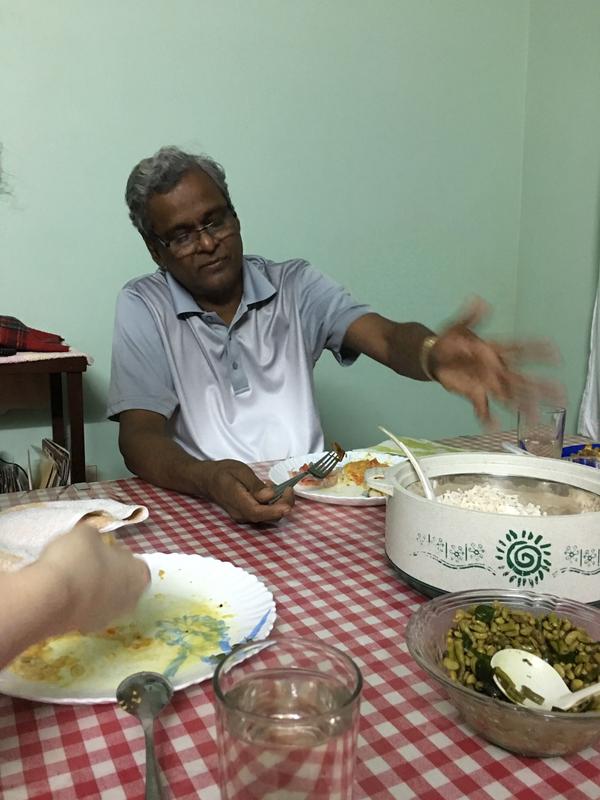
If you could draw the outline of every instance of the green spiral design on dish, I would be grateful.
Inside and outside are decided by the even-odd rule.
[[[543,540],[542,536],[524,530],[520,534],[510,529],[504,539],[499,540],[496,549],[496,559],[502,562],[503,576],[508,578],[510,583],[515,583],[519,587],[526,585],[533,587],[544,579],[545,574],[549,572],[551,567],[551,545]]]

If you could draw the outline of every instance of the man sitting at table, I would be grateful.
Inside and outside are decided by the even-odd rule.
[[[288,514],[294,501],[291,490],[270,506],[271,491],[245,463],[282,458],[322,450],[323,436],[314,394],[313,367],[325,348],[343,365],[350,365],[362,352],[398,373],[420,381],[436,380],[446,389],[470,399],[480,419],[489,421],[489,398],[507,402],[530,395],[538,385],[515,370],[515,362],[526,353],[524,344],[508,347],[480,339],[471,329],[481,317],[482,303],[475,303],[465,316],[436,336],[419,322],[396,323],[354,300],[347,291],[300,258],[280,263],[244,254],[239,222],[221,166],[206,156],[191,155],[174,147],[165,147],[136,165],[129,177],[125,194],[131,217],[159,270],[128,282],[119,295],[116,312],[108,415],[120,422],[119,445],[128,468],[144,479],[160,486],[212,499],[238,521],[269,522]]]

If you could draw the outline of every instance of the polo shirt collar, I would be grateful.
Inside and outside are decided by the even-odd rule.
[[[180,318],[184,318],[190,315],[205,313],[198,305],[190,293],[168,272],[164,271],[163,273],[172,298],[174,308],[176,315]]]
[[[271,299],[278,291],[257,266],[244,257],[243,262],[243,278],[244,286],[242,298],[240,304],[240,311]],[[203,310],[191,295],[167,270],[163,272],[171,295],[175,312],[180,319],[192,315],[198,315],[202,316],[215,313]]]
[[[244,257],[243,262],[244,292],[243,290],[242,303],[246,303],[246,307],[250,307],[271,299],[277,292],[276,288],[261,270],[253,263]]]

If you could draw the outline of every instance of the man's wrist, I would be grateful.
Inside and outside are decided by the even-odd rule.
[[[437,381],[432,366],[432,351],[436,344],[439,337],[436,335],[427,335],[422,343],[419,354],[419,361],[420,367],[423,373],[429,381]]]
[[[189,474],[194,490],[194,494],[214,501],[212,489],[212,481],[215,471],[215,466],[216,462],[212,461],[204,461],[196,460],[192,466]]]

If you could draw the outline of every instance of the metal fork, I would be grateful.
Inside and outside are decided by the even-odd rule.
[[[345,452],[341,446],[334,442],[333,449],[324,454],[318,461],[309,464],[306,470],[303,471],[283,482],[274,486],[274,495],[272,499],[268,501],[268,504],[272,504],[280,498],[287,487],[293,487],[309,474],[318,479],[322,479],[329,475],[335,466],[343,459]]]

